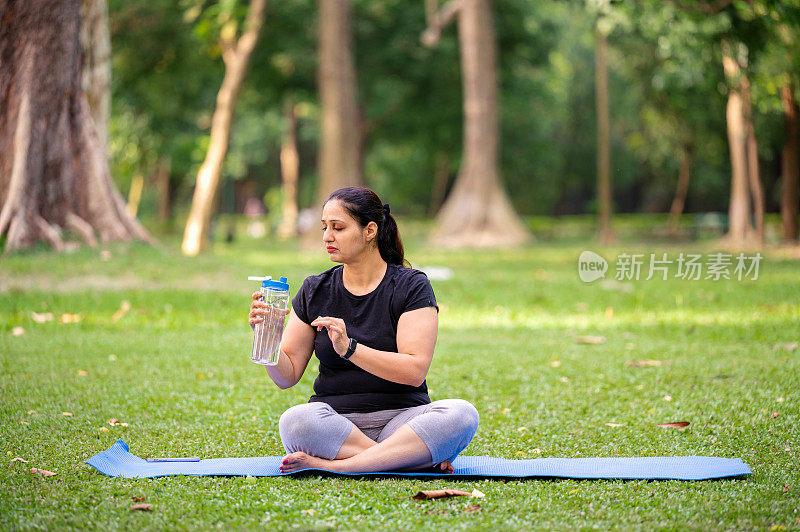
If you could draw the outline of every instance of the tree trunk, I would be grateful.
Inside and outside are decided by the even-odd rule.
[[[355,66],[353,56],[350,5],[350,0],[319,0],[319,72],[318,79],[321,109],[321,131],[318,197],[320,204],[336,189],[348,186],[356,186],[362,184],[361,157],[361,131],[357,101]]]
[[[799,230],[798,225],[798,203],[800,199],[800,167],[798,154],[800,139],[800,125],[799,120],[800,108],[793,94],[793,88],[790,83],[781,88],[782,101],[784,110],[785,132],[784,144],[782,152],[782,181],[781,200],[782,240],[785,245],[798,245]]]
[[[80,35],[82,48],[82,86],[87,96],[89,105],[103,152],[107,154],[108,138],[107,130],[110,114],[111,47],[108,23],[108,9],[106,0],[81,0],[81,31]]]
[[[435,216],[441,207],[445,197],[450,173],[450,160],[448,154],[442,150],[436,153],[434,175],[429,211],[429,216]]]
[[[297,194],[299,175],[299,158],[296,137],[296,116],[294,103],[288,99],[285,104],[285,118],[287,125],[287,130],[283,140],[280,156],[282,179],[282,212],[281,221],[277,231],[277,236],[281,239],[287,239],[297,234],[297,221],[298,217]]]
[[[133,176],[130,187],[126,209],[133,218],[137,215],[144,186],[144,179],[142,175],[137,173]]]
[[[613,234],[611,229],[612,193],[610,166],[610,117],[607,72],[607,44],[605,35],[597,28],[595,34],[595,66],[597,130],[597,183],[598,205],[598,237],[604,245],[613,241]]]
[[[496,48],[490,0],[463,0],[457,7],[459,43],[462,69],[464,124],[463,157],[458,177],[437,218],[431,242],[437,245],[452,247],[467,247],[510,246],[521,244],[530,237],[507,197],[499,178],[497,157],[499,137],[497,112],[498,102],[497,87]]]
[[[676,236],[678,232],[679,221],[684,209],[690,181],[691,169],[692,151],[689,146],[685,145],[680,149],[681,162],[676,190],[675,196],[671,205],[668,223],[668,231],[670,235]]]
[[[65,249],[60,228],[68,228],[79,234],[88,244],[95,244],[95,230],[102,241],[138,239],[151,242],[151,238],[138,222],[126,212],[124,200],[111,181],[108,163],[91,115],[87,97],[81,85],[80,5],[78,1],[27,0],[0,3],[0,56],[3,60],[0,76],[0,156],[0,235],[6,235],[5,250],[22,249],[44,239],[58,250]]]
[[[194,256],[207,248],[209,237],[209,227],[211,216],[214,210],[215,200],[225,156],[228,148],[230,131],[236,100],[244,78],[252,51],[255,47],[261,27],[263,23],[266,0],[251,0],[244,31],[235,44],[229,41],[221,40],[225,70],[221,87],[217,95],[216,106],[212,119],[209,149],[198,173],[192,205],[185,229],[182,250],[185,255]]]
[[[754,231],[750,221],[750,214],[751,210],[747,158],[747,128],[745,124],[743,102],[739,81],[740,69],[738,61],[732,56],[728,46],[723,46],[723,64],[726,76],[729,80],[729,90],[726,115],[732,174],[729,210],[729,229],[727,237],[728,242],[734,246],[743,246],[752,243]]]
[[[765,205],[764,194],[760,176],[758,157],[758,147],[752,117],[752,108],[749,79],[742,72],[741,79],[742,94],[745,125],[747,136],[747,157],[748,181],[752,202],[755,225],[755,232],[759,245],[763,245],[764,239],[764,215]]]
[[[160,221],[164,222],[170,219],[172,211],[171,170],[171,157],[165,156],[158,160],[156,167],[156,173],[155,177],[158,199],[157,216]]]

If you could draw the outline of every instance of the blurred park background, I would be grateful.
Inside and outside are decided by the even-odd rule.
[[[74,241],[181,237],[184,254],[196,255],[213,239],[235,239],[237,223],[224,221],[247,212],[251,236],[274,235],[286,240],[315,227],[322,198],[338,187],[359,184],[373,188],[401,216],[433,220],[429,240],[447,246],[517,245],[537,236],[537,219],[556,227],[573,215],[603,242],[613,242],[615,214],[644,214],[645,236],[685,239],[708,233],[733,246],[798,245],[798,107],[800,60],[800,2],[795,0],[549,1],[504,0],[320,1],[87,0],[76,2],[4,2],[3,15],[2,111],[0,181],[2,245],[8,250],[44,243],[57,249],[74,247]]]
[[[438,0],[110,0],[0,0],[0,457],[0,529],[158,528],[390,529],[797,529],[800,362],[800,278],[798,236],[798,98],[800,94],[800,0]],[[428,382],[432,400],[459,397],[473,402],[481,415],[481,428],[464,454],[510,458],[703,455],[742,458],[754,471],[751,477],[711,482],[479,482],[485,499],[412,500],[420,487],[474,489],[474,480],[172,477],[140,480],[104,477],[82,462],[121,437],[139,456],[264,456],[284,453],[276,425],[284,409],[307,400],[320,365],[314,358],[299,384],[281,392],[249,358],[253,334],[246,321],[254,275],[287,275],[294,293],[303,278],[331,267],[317,232],[321,202],[333,189],[359,183],[370,187],[392,206],[412,265],[428,272],[441,309],[437,347]],[[761,266],[742,278],[705,276],[643,275],[581,283],[576,262],[584,250],[606,256],[717,256],[736,249]],[[152,505],[152,512],[130,511],[134,501]],[[30,468],[56,473],[45,479]]]

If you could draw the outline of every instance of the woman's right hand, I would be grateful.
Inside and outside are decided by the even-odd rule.
[[[257,324],[265,320],[270,312],[274,312],[278,313],[276,317],[281,315],[285,317],[289,314],[290,310],[279,310],[271,307],[261,300],[262,293],[259,291],[253,293],[253,303],[252,301],[249,318],[250,327],[254,329],[256,324]]]
[[[263,294],[259,290],[252,295],[253,300],[250,311],[249,318],[249,325],[254,329],[256,324],[262,322],[267,315],[269,307],[265,302],[260,299]]]

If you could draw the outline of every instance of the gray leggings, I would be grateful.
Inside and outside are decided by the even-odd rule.
[[[339,414],[327,403],[315,402],[296,405],[286,410],[279,419],[279,433],[287,453],[300,451],[310,455],[330,460],[334,458],[355,425],[368,437],[379,443],[389,437],[401,426],[407,423],[428,447],[434,465],[446,460],[452,461],[469,444],[477,430],[479,419],[478,412],[471,403],[460,399],[443,399],[424,405],[401,409],[384,410],[367,413]]]

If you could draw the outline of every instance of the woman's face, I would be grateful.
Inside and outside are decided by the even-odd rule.
[[[370,222],[367,226],[362,228],[343,206],[340,201],[333,199],[324,204],[321,222],[323,234],[323,242],[331,260],[335,262],[348,263],[352,261],[374,245],[377,226],[374,222]]]

